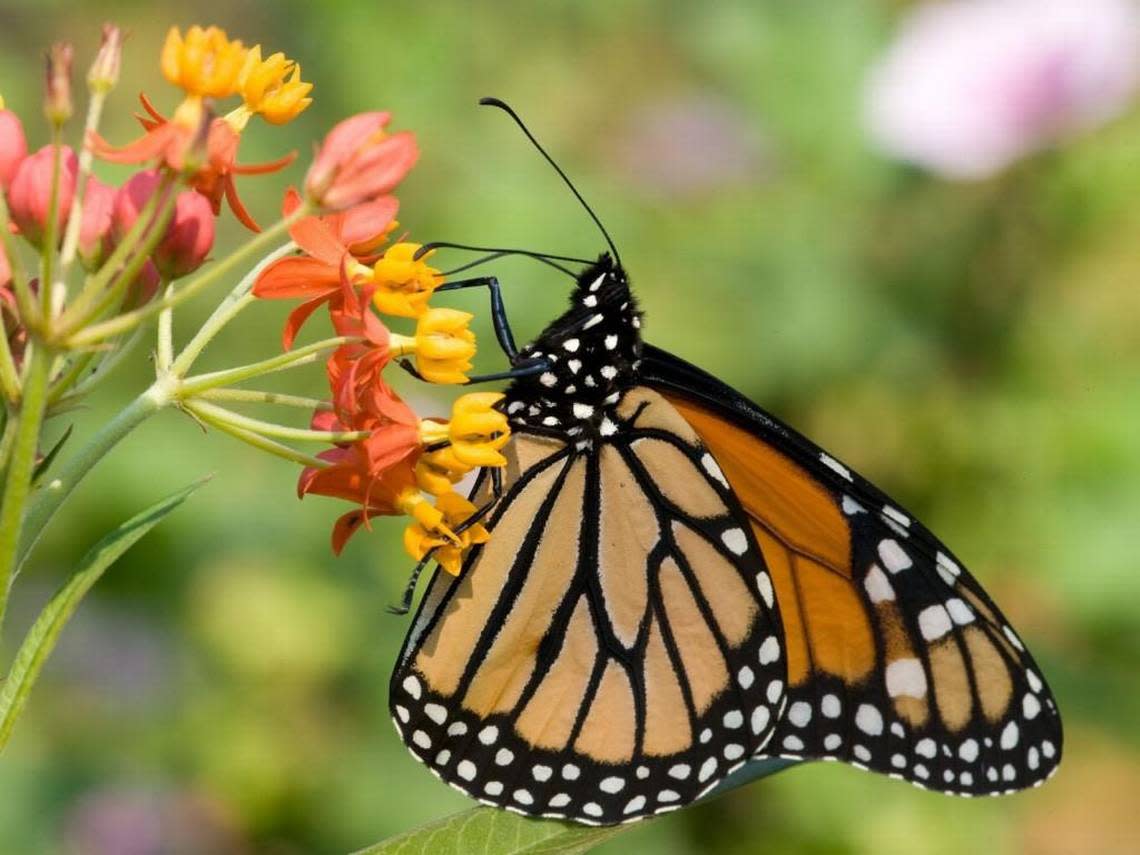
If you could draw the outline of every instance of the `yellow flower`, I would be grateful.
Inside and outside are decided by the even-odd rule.
[[[421,454],[415,466],[415,474],[418,486],[425,492],[438,496],[451,491],[453,485],[462,479],[473,467],[467,465],[458,460],[451,446],[446,446]]]
[[[244,65],[239,76],[239,87],[244,106],[251,114],[260,114],[268,123],[277,125],[284,124],[295,118],[313,102],[308,96],[314,85],[301,81],[299,64],[286,58],[282,52],[275,53],[263,60],[260,45],[256,45],[247,52]]]
[[[506,416],[492,407],[504,396],[498,392],[468,393],[458,398],[453,404],[451,421],[447,423],[425,420],[420,423],[421,440],[426,447],[445,442],[449,443],[456,460],[470,468],[487,466],[504,467],[507,461],[499,451],[509,440],[510,432]]]
[[[372,268],[371,281],[376,288],[373,298],[374,304],[381,313],[401,317],[419,318],[427,309],[427,303],[434,289],[444,282],[439,271],[427,265],[426,260],[433,252],[429,252],[419,259],[413,259],[421,244],[402,242],[389,247]]]
[[[161,54],[161,68],[164,76],[171,83],[182,88],[191,96],[221,98],[235,94],[238,89],[238,80],[246,59],[246,50],[240,40],[229,40],[224,30],[214,26],[204,29],[198,26],[191,26],[184,39],[177,27],[169,29]]]
[[[476,353],[475,335],[467,328],[474,315],[462,311],[446,308],[430,308],[418,319],[415,337],[392,334],[389,347],[393,356],[414,354],[418,372],[428,382],[440,384],[462,384],[468,381],[466,373],[472,366],[470,361]]]
[[[473,545],[487,542],[489,534],[482,524],[473,524],[457,535],[452,531],[460,526],[477,510],[473,504],[452,490],[439,496],[433,510],[440,514],[444,528],[450,536],[440,534],[417,521],[406,528],[404,534],[404,545],[407,552],[418,562],[433,549],[432,556],[445,571],[458,576],[464,553]]]

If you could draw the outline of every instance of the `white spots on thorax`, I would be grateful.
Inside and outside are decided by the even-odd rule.
[[[706,452],[701,459],[702,466],[708,475],[716,480],[726,489],[730,489],[728,482],[719,466],[711,454]]]
[[[933,605],[922,610],[918,616],[919,627],[924,639],[928,641],[933,641],[940,638],[950,631],[951,625],[950,615],[942,605]]]
[[[568,352],[572,353],[577,352],[580,346],[580,340],[577,338],[571,338],[563,342],[563,348]]]
[[[600,368],[599,372],[604,379],[609,380],[613,380],[617,375],[617,368],[612,365],[605,365]],[[587,379],[587,385],[590,385],[588,377]]]
[[[525,408],[526,404],[521,399],[508,404],[507,410],[509,415],[513,415]]]
[[[605,272],[596,278],[588,287],[589,292],[594,292],[598,290],[606,277]]]
[[[885,673],[885,681],[888,695],[892,697],[907,696],[915,698],[924,698],[927,691],[927,682],[925,672],[921,663],[915,658],[905,658],[892,661],[888,664]]]
[[[540,375],[539,380],[542,385],[550,388],[555,386],[558,381],[557,376],[551,372],[545,372]]]
[[[576,359],[571,359],[567,361],[567,366],[573,374],[577,374],[581,368],[582,364],[580,360]]]
[[[882,716],[878,709],[871,704],[865,703],[859,706],[856,712],[855,721],[857,727],[866,734],[873,736],[877,736],[881,734],[883,730],[883,721]]]
[[[877,564],[873,562],[864,579],[864,586],[870,600],[874,604],[895,599],[895,592],[886,575]]]
[[[587,330],[603,322],[605,318],[604,315],[599,313],[594,315],[583,325],[582,329]]]
[[[543,418],[542,423],[544,426],[553,427],[557,426],[559,423],[559,419],[554,416],[547,416]]]
[[[878,546],[878,553],[883,564],[891,574],[896,574],[911,567],[913,562],[896,540],[888,538],[881,541]]]
[[[595,409],[592,405],[577,402],[572,405],[572,411],[575,418],[584,420],[589,419],[594,415]]]
[[[831,456],[821,451],[820,456],[820,461],[826,466],[848,481],[852,481],[851,473],[849,469]]]
[[[614,350],[618,347],[619,337],[615,334],[609,334],[604,339],[604,347],[608,350]]]
[[[413,675],[408,675],[401,684],[403,688],[414,700],[420,700],[422,693],[422,687],[417,677]]]
[[[740,528],[732,528],[723,532],[721,536],[722,541],[729,550],[734,554],[739,556],[744,555],[748,548],[748,541],[745,532]]]
[[[618,432],[618,428],[617,424],[607,417],[603,419],[599,428],[599,431],[602,436],[612,436]]]
[[[583,300],[583,304],[588,307],[592,308],[596,306],[598,301],[597,296],[592,294],[586,296]]]

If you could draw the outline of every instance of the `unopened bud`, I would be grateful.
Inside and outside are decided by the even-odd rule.
[[[51,46],[46,57],[45,92],[44,113],[49,122],[57,127],[63,125],[71,116],[73,111],[71,95],[71,73],[73,54],[73,48],[70,43],[58,42]]]
[[[87,75],[87,82],[90,90],[94,93],[107,93],[117,84],[120,73],[123,33],[119,27],[111,23],[104,23],[102,29],[102,39],[99,49]]]

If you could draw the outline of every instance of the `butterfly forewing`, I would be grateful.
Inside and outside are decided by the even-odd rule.
[[[790,757],[840,759],[930,788],[963,795],[1000,794],[1043,782],[1060,760],[1061,730],[1055,702],[1028,652],[990,598],[935,537],[858,475],[718,382],[658,351],[651,357],[649,371],[714,455],[745,511],[772,578],[783,622],[789,686],[787,708],[765,753]]]
[[[391,710],[408,748],[440,777],[477,799],[529,814],[565,817],[594,824],[628,821],[688,804],[765,746],[784,706],[785,664],[773,586],[746,518],[715,461],[683,418],[654,391],[632,388],[614,408],[604,441],[569,444],[517,431],[510,444],[503,496],[490,519],[491,541],[470,555],[457,579],[437,572],[393,677]]]

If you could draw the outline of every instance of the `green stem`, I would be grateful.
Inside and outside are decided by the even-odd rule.
[[[27,327],[33,325],[37,320],[37,310],[30,288],[28,276],[14,236],[10,230],[10,215],[4,194],[0,192],[0,239],[11,270],[13,292],[16,300],[21,322]]]
[[[218,406],[195,400],[193,407],[196,414],[209,414],[215,423],[226,422],[231,425],[264,436],[298,441],[327,443],[329,444],[358,442],[371,436],[371,431],[347,431],[335,432],[295,428],[248,417]]]
[[[71,394],[64,398],[61,394],[60,399],[75,399],[80,397],[111,373],[127,356],[131,354],[143,337],[147,328],[141,327],[135,330],[129,338],[112,343],[110,352],[106,354],[94,370],[86,377],[80,380],[71,390]],[[92,356],[96,351],[90,351],[83,355]]]
[[[333,406],[330,402],[312,398],[258,390],[223,388],[215,388],[201,391],[194,396],[198,399],[204,400],[227,401],[241,403],[254,403],[271,404],[320,411],[331,411]]]
[[[8,402],[15,403],[19,401],[21,395],[20,378],[9,345],[8,337],[3,328],[3,318],[0,314],[0,389]]]
[[[173,308],[198,293],[245,260],[262,252],[291,226],[301,208],[293,215],[280,221],[254,238],[224,259],[211,265],[206,271],[195,277],[168,298],[153,301],[149,304],[111,319],[80,330],[70,337],[66,345],[70,347],[89,345],[129,330],[143,321],[169,308]]]
[[[94,435],[83,448],[56,466],[50,481],[37,491],[29,505],[26,520],[26,535],[21,543],[17,568],[25,561],[59,508],[93,467],[120,441],[142,422],[173,402],[173,389],[170,383],[157,381],[152,385]]]
[[[79,157],[76,191],[70,211],[68,223],[60,256],[60,267],[57,280],[66,288],[66,278],[77,252],[82,218],[82,209],[89,179],[91,175],[94,155],[87,141],[98,126],[106,99],[106,92],[96,90],[91,92],[83,135],[83,144]]]
[[[200,402],[186,402],[183,406],[202,421],[252,446],[284,459],[306,466],[322,468],[327,467],[328,463],[314,456],[310,456],[258,434],[217,418],[205,409]]]
[[[167,308],[159,314],[157,329],[156,356],[156,369],[159,374],[166,373],[169,369],[173,359],[173,308]],[[171,283],[165,290],[164,297],[169,298],[173,293],[174,287]]]
[[[3,432],[0,436],[0,478],[7,467],[15,437],[18,421],[14,412],[9,411],[5,420]]]
[[[53,266],[57,252],[56,242],[58,227],[62,157],[62,130],[60,124],[53,124],[52,136],[53,162],[47,221],[45,224],[41,251],[40,284],[40,311],[44,325],[48,325],[53,315]]]
[[[323,352],[348,343],[359,341],[357,337],[335,337],[320,341],[274,357],[234,368],[190,377],[179,384],[179,397],[184,399],[192,397],[204,390],[237,383],[263,375],[312,363],[318,360]]]
[[[25,510],[35,465],[53,354],[37,341],[30,352],[23,399],[17,416],[18,421],[5,481],[3,503],[0,507],[0,625],[2,625],[15,566],[20,538],[25,520]]]
[[[182,350],[171,366],[171,372],[176,376],[184,376],[210,341],[245,308],[256,299],[252,295],[252,287],[257,278],[268,265],[292,252],[297,247],[291,240],[267,254],[237,285],[218,306],[187,345]]]

